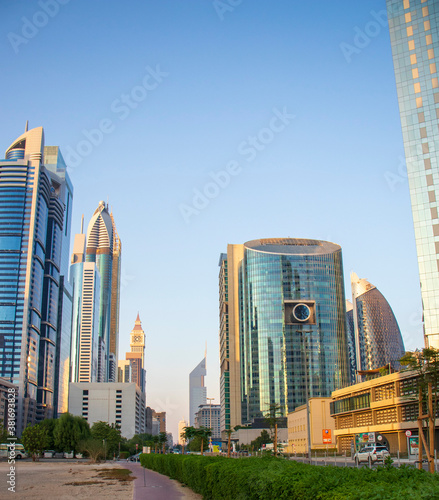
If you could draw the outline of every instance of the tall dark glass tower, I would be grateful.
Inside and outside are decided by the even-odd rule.
[[[238,386],[241,398],[240,420],[244,424],[264,415],[272,404],[280,405],[283,416],[306,402],[306,385],[310,397],[329,397],[332,391],[349,384],[348,344],[346,330],[346,317],[341,248],[336,244],[316,240],[287,238],[255,240],[243,244],[242,258],[238,263],[237,258],[239,254],[234,244],[228,253],[228,319],[229,327],[228,345],[235,346],[233,354],[229,358],[230,401]],[[233,365],[235,359],[239,359],[240,364],[239,379]],[[236,408],[231,407],[230,419],[234,425]],[[238,292],[237,297],[230,292],[237,286]],[[236,348],[236,334],[240,345]],[[236,328],[237,316],[239,324]]]
[[[411,200],[418,260],[423,308],[425,341],[428,346],[439,348],[439,217],[438,213],[439,193],[439,145],[438,138],[439,116],[439,53],[438,22],[439,0],[387,0],[387,7],[394,66],[402,129]]]
[[[0,375],[18,386],[17,429],[18,435],[26,425],[56,415],[58,408],[62,411],[67,399],[64,368],[68,366],[69,348],[65,347],[70,344],[71,298],[67,278],[71,207],[73,191],[59,148],[44,147],[44,134],[42,126],[28,131],[26,126],[26,132],[13,142],[6,152],[6,160],[0,160],[0,264],[2,271],[0,275]]]

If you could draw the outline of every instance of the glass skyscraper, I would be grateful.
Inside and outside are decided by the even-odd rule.
[[[66,166],[57,147],[44,147],[44,132],[42,126],[28,131],[26,126],[26,132],[15,140],[6,152],[6,159],[0,161],[0,376],[18,386],[17,434],[20,434],[25,425],[56,415],[58,409],[63,410],[67,397],[64,371],[68,364],[70,332],[71,297],[67,280],[69,236],[73,189],[67,173]],[[58,369],[63,377],[58,377]]]
[[[351,273],[352,301],[352,322],[349,311],[347,319],[350,342],[355,346],[353,361],[356,371],[365,371],[378,369],[388,364],[395,370],[401,369],[399,361],[405,352],[402,336],[396,319],[390,306],[385,298],[377,288],[365,279],[359,279],[355,273]],[[361,382],[360,377],[352,382]]]
[[[349,365],[343,273],[341,249],[337,244],[315,240],[286,238],[255,240],[241,245],[241,251],[234,245],[228,247],[227,261],[229,346],[233,346],[233,355],[224,360],[224,366],[229,368],[229,395],[232,402],[230,420],[232,426],[236,424],[236,405],[232,396],[238,386],[240,394],[240,423],[244,424],[264,415],[272,404],[280,405],[283,416],[306,402],[306,384],[310,397],[329,397],[332,391],[349,384]],[[239,370],[232,366],[239,360]],[[225,255],[219,263],[224,267]],[[226,403],[222,397],[221,406]]]
[[[198,411],[200,405],[205,405],[207,401],[207,390],[204,384],[204,378],[206,375],[206,355],[202,360],[191,372],[189,378],[189,410],[190,414],[189,419],[189,425],[194,427],[196,414]]]
[[[439,348],[439,217],[438,213],[439,191],[439,80],[438,67],[439,49],[438,26],[439,0],[387,0],[387,7],[394,66],[408,176],[417,250],[423,308],[425,341],[428,346]]]
[[[95,263],[99,272],[100,278],[99,321],[99,345],[98,382],[104,381],[115,382],[117,377],[117,363],[118,353],[111,350],[118,348],[119,314],[120,288],[120,276],[121,242],[115,230],[114,218],[102,200],[94,213],[89,223],[86,238],[86,261]]]

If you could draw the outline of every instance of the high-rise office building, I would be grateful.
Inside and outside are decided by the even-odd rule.
[[[197,428],[203,427],[212,429],[211,439],[216,440],[221,439],[220,422],[220,414],[221,406],[218,404],[213,404],[211,405],[201,405],[196,413],[194,425]]]
[[[438,18],[439,0],[387,0],[387,8],[395,74],[411,200],[418,259],[423,310],[425,341],[427,346],[439,348],[439,217],[438,213],[439,191],[439,149],[438,144],[439,108],[439,59]]]
[[[190,426],[194,426],[195,422],[195,417],[200,405],[206,404],[207,400],[207,389],[204,384],[204,378],[207,374],[206,367],[206,355],[192,371],[189,376],[189,418]]]
[[[385,298],[377,288],[365,279],[359,279],[355,273],[351,273],[352,303],[352,312],[354,331],[355,355],[355,363],[357,372],[377,369],[389,364],[395,371],[400,369],[399,361],[405,352],[402,336],[396,319],[390,306]],[[356,382],[361,380],[357,377]]]
[[[16,139],[6,151],[6,160],[0,160],[0,266],[4,271],[0,276],[0,375],[18,387],[17,433],[21,434],[22,429],[29,423],[56,416],[58,409],[62,412],[66,405],[66,376],[68,372],[69,358],[71,298],[67,277],[71,211],[73,190],[62,155],[57,147],[44,147],[44,128],[38,127],[28,131],[26,126],[25,133]]]
[[[337,244],[316,240],[287,238],[254,240],[241,245],[229,245],[227,255],[220,259],[220,324],[228,321],[228,339],[223,337],[226,330],[220,327],[220,346],[227,340],[229,349],[220,347],[221,377],[228,371],[230,415],[230,426],[249,423],[264,415],[272,404],[280,405],[283,416],[306,402],[306,385],[310,397],[329,397],[332,391],[349,383],[348,350],[346,328],[344,288],[341,249]],[[227,260],[227,304],[221,296],[222,278]],[[221,390],[221,407],[226,406],[225,391]],[[221,317],[226,311],[228,318]]]
[[[86,261],[95,263],[98,269],[100,277],[99,322],[99,347],[98,370],[98,381],[116,381],[117,352],[112,352],[110,345],[114,350],[118,345],[118,329],[120,286],[120,270],[121,248],[120,240],[115,231],[114,219],[102,200],[94,213],[89,223],[86,236]],[[113,275],[117,276],[117,280],[113,281]],[[116,243],[116,255],[113,255]],[[114,333],[112,338],[110,332]]]
[[[71,262],[70,277],[73,294],[73,304],[71,332],[70,381],[73,383],[86,382],[90,383],[98,381],[99,337],[99,310],[100,288],[100,276],[95,262],[85,262],[85,236],[82,232],[75,235],[74,244]]]
[[[120,285],[121,263],[121,241],[117,232],[113,215],[111,211],[110,216],[112,221],[113,231],[113,253],[112,276],[111,298],[110,311],[110,323],[109,346],[109,374],[108,379],[111,381],[117,381],[119,338],[119,320],[120,298]]]

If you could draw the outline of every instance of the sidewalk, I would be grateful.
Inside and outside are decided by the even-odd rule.
[[[195,493],[188,488],[180,485],[180,483],[156,472],[143,468],[138,462],[118,462],[125,468],[129,469],[136,478],[134,481],[133,500],[141,500],[145,499],[152,500],[199,500],[203,497]]]

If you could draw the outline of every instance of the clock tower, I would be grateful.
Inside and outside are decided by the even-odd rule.
[[[138,313],[135,325],[130,335],[130,345],[132,353],[141,353],[141,363],[143,369],[144,367],[144,361],[145,339],[145,334],[141,326],[141,321]]]
[[[126,353],[126,359],[130,364],[130,381],[136,383],[144,393],[145,390],[145,380],[146,376],[144,368],[145,337],[145,333],[142,328],[140,318],[138,313],[134,328],[130,334],[130,345],[131,351]]]

